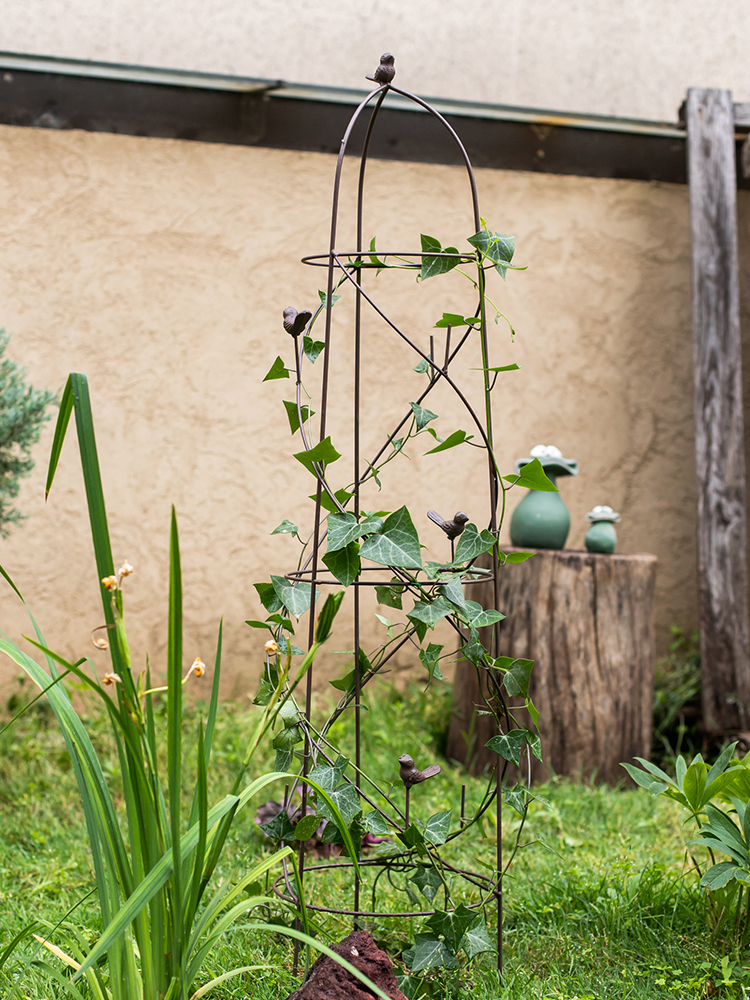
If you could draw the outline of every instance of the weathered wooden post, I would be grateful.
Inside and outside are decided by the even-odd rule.
[[[746,505],[737,250],[735,114],[730,90],[690,88],[686,108],[692,249],[692,278],[699,604],[701,639],[702,703],[705,727],[714,732],[746,729],[750,720],[750,638],[746,551]]]

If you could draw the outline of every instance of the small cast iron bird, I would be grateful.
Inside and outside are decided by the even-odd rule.
[[[395,75],[395,69],[394,65],[395,57],[390,53],[384,53],[380,59],[380,64],[375,72],[373,76],[365,76],[366,79],[382,84],[386,84],[391,83]]]
[[[462,511],[458,511],[451,520],[446,520],[434,510],[427,510],[427,516],[444,531],[450,540],[452,541],[463,532],[466,524],[469,520],[468,515]]]
[[[305,310],[298,312],[294,307],[290,306],[283,311],[283,322],[284,328],[292,337],[297,337],[305,328],[313,316],[309,310]]]
[[[419,783],[440,773],[441,769],[440,764],[434,764],[429,766],[423,770],[418,769],[415,765],[413,758],[409,754],[404,754],[398,758],[400,766],[400,777],[407,789],[411,788],[415,784]]]

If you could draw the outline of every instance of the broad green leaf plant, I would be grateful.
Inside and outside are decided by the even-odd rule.
[[[445,859],[444,848],[479,822],[498,793],[496,778],[513,764],[516,775],[533,754],[541,759],[536,710],[528,694],[532,661],[500,656],[489,634],[505,615],[466,597],[463,584],[490,574],[486,561],[498,566],[527,559],[532,553],[502,553],[497,543],[510,489],[556,490],[536,458],[519,473],[504,475],[484,427],[491,425],[491,395],[498,378],[519,369],[517,364],[493,364],[481,332],[489,315],[506,319],[487,294],[487,274],[514,270],[515,237],[493,232],[482,219],[482,229],[468,238],[469,250],[461,251],[423,233],[420,260],[378,252],[374,237],[367,252],[339,263],[343,273],[331,291],[356,284],[362,270],[412,269],[420,283],[456,270],[468,279],[479,300],[467,315],[443,311],[433,326],[446,335],[445,363],[438,364],[432,353],[424,353],[413,371],[427,377],[427,384],[408,405],[406,415],[364,467],[359,483],[348,482],[339,471],[341,454],[331,436],[316,432],[315,412],[323,408],[307,388],[307,371],[327,350],[325,340],[315,340],[315,327],[341,295],[319,292],[320,301],[303,330],[293,332],[293,353],[287,361],[279,354],[263,380],[295,379],[295,398],[282,400],[293,440],[303,440],[292,456],[315,477],[323,524],[307,533],[285,517],[272,533],[293,535],[301,544],[296,571],[254,584],[266,618],[247,620],[250,627],[268,631],[267,662],[254,703],[262,710],[260,729],[271,716],[283,723],[273,738],[277,771],[295,769],[325,787],[340,809],[343,827],[314,792],[305,793],[297,827],[288,810],[262,828],[279,846],[306,839],[324,819],[323,841],[336,844],[356,863],[365,832],[395,838],[391,851],[371,862],[392,879],[398,877],[414,908],[435,908],[405,959],[414,973],[455,962],[459,952],[470,957],[494,947],[486,932],[485,908],[495,897],[506,869],[518,850],[531,795],[524,783],[503,786],[504,800],[521,815],[515,846],[503,871],[493,870],[478,901],[469,909],[456,896],[462,879]],[[486,744],[497,756],[496,774],[491,775],[485,795],[473,817],[453,817],[453,811],[409,818],[396,802],[392,790],[385,789],[344,754],[334,738],[333,726],[344,712],[357,706],[357,695],[382,672],[396,651],[408,643],[415,645],[428,683],[442,678],[440,663],[457,655],[475,668],[486,713],[494,718],[498,734]],[[488,530],[470,522],[452,545],[449,561],[423,561],[423,544],[407,506],[390,511],[362,511],[352,502],[361,486],[372,481],[380,488],[384,467],[420,444],[426,456],[465,446],[486,448],[495,482],[495,502],[499,509]],[[381,567],[390,580],[376,587],[377,602],[394,611],[392,618],[377,614],[386,634],[373,650],[358,649],[343,675],[330,683],[341,696],[327,720],[314,722],[306,705],[295,697],[299,674],[291,664],[302,656],[302,670],[309,654],[294,645],[298,623],[320,596],[303,577],[317,558],[345,589],[353,586],[368,563]],[[466,340],[474,335],[482,345],[484,426],[476,416],[473,429],[451,428],[439,435],[439,415],[427,407],[428,397]],[[448,647],[429,638],[438,622],[448,622],[457,643]],[[378,874],[372,886],[371,909],[376,911]],[[530,724],[515,721],[514,710],[521,708]],[[348,832],[354,845],[354,856],[343,842]]]
[[[277,720],[281,690],[290,696],[328,637],[342,595],[330,594],[319,615],[313,644],[292,677],[282,670],[234,784],[219,802],[209,806],[208,787],[222,658],[222,628],[219,624],[211,694],[206,717],[186,747],[183,738],[183,686],[207,670],[199,656],[186,668],[183,646],[183,599],[178,526],[174,509],[171,516],[166,685],[156,685],[147,660],[138,666],[131,653],[125,625],[124,600],[132,567],[125,562],[116,571],[112,553],[86,376],[71,374],[62,397],[49,468],[47,494],[51,489],[70,417],[75,418],[105,624],[95,631],[95,644],[110,651],[111,668],[101,677],[86,656],[71,662],[50,650],[32,616],[35,638],[28,641],[44,659],[44,667],[5,635],[0,636],[0,650],[24,670],[48,700],[64,737],[76,777],[88,833],[97,894],[104,931],[91,949],[72,933],[64,947],[37,935],[51,957],[32,965],[79,1000],[85,991],[94,1000],[186,1000],[199,997],[247,968],[231,970],[195,989],[202,967],[211,950],[233,923],[280,901],[259,891],[259,880],[285,863],[296,872],[296,858],[288,845],[263,854],[234,879],[217,882],[214,876],[233,822],[246,806],[277,783],[295,779],[282,768],[246,781],[247,768],[255,748]],[[63,682],[73,680],[98,698],[109,717],[121,774],[112,789],[93,745]],[[252,927],[287,935],[340,961],[375,995],[387,999],[386,994],[308,933],[309,927],[299,930],[253,920]],[[306,779],[320,803],[343,832],[343,845],[354,851],[341,801],[312,775]],[[166,700],[167,734],[167,767],[160,767],[157,751],[157,700]],[[184,766],[188,754],[192,755],[197,778],[188,809],[182,805],[186,789]],[[0,954],[0,964],[6,963],[13,948],[36,929],[31,924]],[[279,590],[292,612],[299,612],[298,593],[290,596],[279,582]],[[74,971],[72,977],[61,973],[59,961]],[[21,600],[21,595],[4,569],[2,574]],[[124,813],[115,803],[124,800]]]
[[[690,763],[682,756],[676,757],[676,773],[674,778],[651,762],[638,758],[641,768],[626,763],[622,765],[637,784],[654,795],[666,795],[687,809],[698,833],[687,842],[692,867],[706,891],[709,918],[717,934],[734,938],[738,947],[744,946],[750,938],[750,803],[750,756],[739,760],[735,755],[737,742],[726,746],[714,764],[710,766],[697,753]],[[730,860],[719,860],[716,854],[725,856]]]

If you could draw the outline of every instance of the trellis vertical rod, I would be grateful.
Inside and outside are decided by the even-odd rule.
[[[750,718],[750,627],[748,609],[746,502],[738,276],[736,157],[732,96],[729,90],[690,88],[686,110],[692,249],[692,291],[697,497],[697,534],[703,718],[706,726],[713,732],[747,729]]]

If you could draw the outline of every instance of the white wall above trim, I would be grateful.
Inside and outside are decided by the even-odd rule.
[[[750,4],[745,0],[658,0],[525,0],[511,4],[473,0],[364,0],[356,5],[340,0],[166,0],[156,4],[143,0],[6,0],[0,25],[0,50],[173,68],[357,88],[385,49],[396,53],[397,82],[405,88],[432,96],[666,121],[673,120],[688,86],[729,87],[737,100],[750,100],[750,64],[745,53],[750,32]]]

